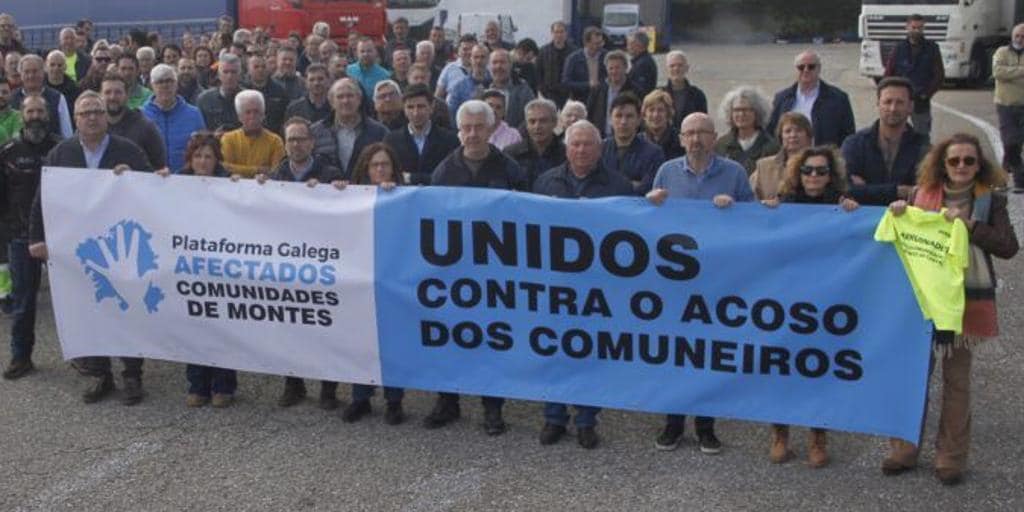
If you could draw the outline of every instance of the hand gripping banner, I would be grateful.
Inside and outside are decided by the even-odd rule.
[[[927,382],[931,326],[922,315],[899,259],[891,245],[872,241],[882,208],[864,208],[852,213],[822,206],[740,204],[721,210],[704,201],[669,201],[658,208],[637,197],[571,201],[492,190],[406,187],[388,191],[352,186],[340,192],[332,187],[188,177],[47,168],[42,193],[53,301],[65,358],[98,355],[147,357],[283,375],[665,413],[681,413],[801,425],[918,439]]]

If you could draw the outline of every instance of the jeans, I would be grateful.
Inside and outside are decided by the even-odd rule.
[[[566,426],[569,420],[568,407],[564,404],[548,402],[544,404],[544,409],[543,414],[547,423],[560,426]],[[576,413],[574,424],[577,428],[596,427],[597,423],[597,414],[602,410],[598,407],[575,405]]]
[[[374,394],[376,386],[361,384],[352,384],[352,398],[353,402],[364,401],[368,401]],[[383,392],[386,402],[391,403],[400,403],[404,396],[404,389],[392,387],[385,387]]]
[[[209,398],[211,394],[221,394],[234,395],[237,387],[237,374],[235,370],[188,364],[186,368],[186,376],[189,383],[188,393]]]
[[[694,421],[696,432],[713,432],[715,419],[711,417],[696,416]],[[671,414],[666,416],[666,423],[682,426],[685,422],[686,415],[673,415]]]
[[[11,297],[13,319],[11,329],[11,347],[12,359],[30,359],[32,354],[35,340],[34,332],[37,306],[37,297],[40,285],[42,261],[30,257],[28,250],[28,241],[24,239],[14,239],[9,242],[8,249],[12,282],[13,287]]]

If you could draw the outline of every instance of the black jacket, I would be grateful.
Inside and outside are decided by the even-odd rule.
[[[3,213],[3,222],[6,233],[12,239],[27,237],[30,217],[34,199],[38,190],[43,163],[47,153],[60,142],[60,138],[50,133],[40,144],[34,144],[21,138],[20,134],[0,147],[0,209]]]
[[[824,80],[820,81],[818,96],[812,108],[812,121],[815,145],[830,145],[840,146],[846,138],[855,132],[855,124],[854,115],[848,95],[839,88],[829,85]],[[793,85],[777,93],[774,98],[771,118],[766,129],[767,133],[776,133],[779,119],[783,113],[793,110],[796,103],[797,90],[798,84]]]
[[[422,155],[418,150],[407,126],[390,132],[384,139],[384,143],[393,149],[398,155],[398,172],[403,173],[409,173],[408,184],[419,185],[425,185],[430,184],[432,174],[437,166],[460,145],[457,135],[453,132],[435,125],[432,125],[425,142]]]
[[[503,148],[505,153],[519,164],[527,183],[528,188],[532,190],[537,178],[548,170],[564,163],[566,159],[566,153],[564,144],[560,138],[554,138],[542,155],[538,153],[534,144],[527,135],[522,141]]]
[[[318,107],[310,100],[308,94],[289,103],[285,111],[284,120],[286,121],[292,117],[299,117],[307,120],[311,123],[316,123],[323,120],[333,118],[333,111],[331,105],[325,98],[324,104]]]
[[[115,124],[109,124],[109,133],[129,139],[144,151],[152,169],[160,169],[167,166],[167,154],[162,135],[154,123],[137,110],[130,109],[125,106],[125,111],[119,123]]]
[[[842,154],[846,167],[848,176],[858,176],[864,179],[867,184],[862,186],[850,186],[850,193],[858,202],[869,205],[886,206],[897,199],[897,185],[913,186],[916,182],[916,171],[918,165],[929,149],[929,139],[927,135],[920,134],[908,126],[901,138],[891,173],[886,167],[883,153],[879,143],[879,120],[870,126],[861,130],[847,138],[842,146]]]
[[[151,172],[153,171],[143,150],[129,140],[116,135],[110,135],[109,144],[100,161],[99,169],[112,169],[118,165],[125,164],[133,171]],[[59,143],[49,152],[44,161],[45,166],[83,168],[87,168],[84,152],[78,134]],[[40,193],[38,188],[29,220],[29,242],[45,241],[45,236]]]
[[[674,115],[672,123],[672,127],[677,130],[680,128],[682,120],[690,114],[695,112],[708,113],[708,105],[705,93],[698,87],[685,80],[686,85],[681,91],[675,91],[672,89],[671,82],[667,82],[661,89],[669,94],[673,98],[674,108]]]
[[[577,180],[572,176],[567,162],[546,171],[536,181],[533,188],[534,193],[562,198],[594,198],[616,196],[634,196],[633,187],[629,180],[620,173],[606,169],[599,160],[596,168],[582,180],[577,188]]]
[[[310,179],[315,179],[321,183],[330,183],[334,181],[343,179],[341,170],[336,167],[329,164],[326,159],[318,155],[312,155],[313,165],[301,181],[307,181]],[[270,180],[294,182],[299,181],[291,171],[289,158],[285,158],[270,177]]]
[[[214,87],[201,92],[197,98],[195,106],[199,109],[203,116],[206,126],[212,131],[220,130],[224,132],[236,129],[241,127],[234,104],[234,97],[228,98],[224,97],[218,87]]]
[[[658,75],[657,66],[653,58],[647,51],[632,59],[628,78],[636,87],[641,101],[650,92],[655,89]]]
[[[467,187],[489,188],[526,191],[526,182],[517,163],[505,155],[491,144],[489,154],[483,162],[479,171],[475,175],[466,162],[461,149],[455,150],[437,166],[431,178],[431,185]]]
[[[608,102],[608,84],[607,80],[603,80],[598,87],[591,89],[586,101],[586,105],[588,116],[588,120],[596,126],[603,136],[611,135],[610,131],[605,129],[609,121]],[[639,97],[639,92],[634,84],[627,79],[618,94],[629,92]]]
[[[339,162],[337,139],[337,131],[333,117],[316,123],[312,125],[312,133],[315,143],[314,153],[325,157],[330,164],[341,169],[346,179],[350,177],[355,164],[358,160],[360,154],[365,147],[373,143],[382,141],[389,132],[386,127],[374,119],[364,116],[348,162]]]
[[[546,97],[554,101],[561,108],[569,96],[569,88],[563,81],[563,71],[567,57],[577,49],[571,41],[567,40],[565,46],[560,49],[549,43],[541,47],[537,58],[538,86],[539,91]]]

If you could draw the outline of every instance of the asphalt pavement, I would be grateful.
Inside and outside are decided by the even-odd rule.
[[[652,445],[663,420],[655,415],[606,410],[600,416],[601,445],[594,451],[581,450],[572,437],[546,448],[536,442],[542,423],[540,403],[514,401],[506,405],[507,435],[489,438],[481,430],[482,410],[476,399],[463,399],[463,419],[451,427],[427,432],[418,423],[432,406],[433,396],[422,392],[409,392],[405,404],[411,420],[397,428],[383,425],[379,397],[373,415],[356,424],[343,424],[337,414],[318,410],[314,399],[287,410],[275,406],[282,379],[266,375],[240,374],[238,403],[227,410],[186,409],[183,365],[148,360],[145,369],[146,401],[130,409],[111,399],[92,406],[81,403],[82,379],[61,360],[47,288],[41,295],[35,374],[15,382],[0,382],[0,510],[98,510],[109,511],[204,510],[386,510],[409,511],[460,510],[848,510],[953,511],[1024,510],[1024,367],[1021,354],[1022,258],[996,263],[1001,282],[998,298],[1002,336],[977,353],[973,373],[973,418],[970,462],[966,483],[954,488],[941,487],[931,474],[936,408],[931,407],[920,469],[899,477],[884,477],[878,468],[887,448],[883,438],[834,432],[828,437],[832,464],[817,471],[806,466],[806,429],[793,429],[797,459],[781,466],[768,463],[768,426],[738,421],[719,421],[718,434],[725,446],[720,456],[700,455],[689,429],[686,442],[675,452],[659,452]],[[801,46],[686,46],[692,64],[691,81],[706,90],[713,110],[729,87],[754,83],[770,94],[794,81],[793,58]],[[934,138],[965,130],[985,138],[984,123],[996,124],[990,90],[942,90],[935,101],[960,113],[935,111]],[[875,120],[873,84],[857,74],[857,44],[818,46],[825,62],[822,78],[845,89],[853,99],[858,128]],[[1021,221],[1022,196],[1013,196],[1010,207],[1015,224]],[[9,318],[0,318],[0,332],[9,332]],[[347,385],[338,393],[348,399]]]

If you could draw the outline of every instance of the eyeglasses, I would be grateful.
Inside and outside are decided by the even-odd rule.
[[[738,107],[736,108],[732,108],[731,112],[735,114],[750,114],[754,113],[754,109],[753,108],[745,107]]]
[[[967,156],[962,158],[960,157],[951,157],[946,160],[947,165],[954,168],[958,167],[962,164],[966,167],[970,167],[977,164],[977,158],[973,156]]]
[[[826,165],[824,166],[818,166],[802,165],[800,169],[801,174],[805,176],[827,176],[830,172],[830,167]]]
[[[310,138],[312,137],[290,137],[286,139],[287,144],[288,143],[299,143],[306,142],[312,139]]]
[[[818,65],[814,63],[809,63],[811,64],[800,64],[795,67],[800,71],[812,71],[816,69]]]
[[[106,110],[95,109],[97,110],[80,110],[75,112],[75,115],[85,118],[88,117],[99,117],[107,114]]]

